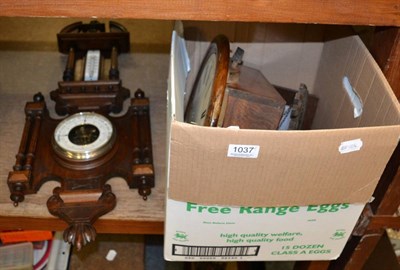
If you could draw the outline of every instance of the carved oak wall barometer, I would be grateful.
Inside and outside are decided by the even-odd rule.
[[[44,182],[55,179],[62,185],[54,189],[53,194],[48,200],[47,205],[50,213],[66,221],[69,226],[64,233],[64,239],[80,248],[95,238],[96,234],[93,224],[99,217],[111,211],[116,206],[116,198],[107,182],[112,177],[123,177],[131,188],[136,188],[145,201],[154,186],[154,176],[149,111],[149,101],[139,88],[131,100],[127,112],[122,116],[111,116],[110,113],[122,112],[123,101],[130,97],[130,91],[122,86],[118,69],[118,53],[129,52],[129,34],[123,26],[111,21],[107,32],[104,24],[96,22],[85,24],[78,22],[65,27],[58,35],[59,51],[68,55],[67,65],[58,88],[50,93],[51,99],[55,101],[55,110],[64,119],[54,119],[50,117],[42,94],[36,94],[33,101],[26,104],[25,108],[26,120],[19,149],[13,169],[9,174],[8,183],[11,194],[10,198],[16,206],[24,200],[25,195],[36,193]]]

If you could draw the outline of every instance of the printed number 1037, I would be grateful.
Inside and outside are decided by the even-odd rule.
[[[251,154],[252,152],[255,148],[254,146],[234,146],[233,149],[234,152],[239,153],[247,154]]]
[[[242,145],[230,144],[228,150],[228,157],[245,158],[256,158],[258,157],[259,149],[260,147],[257,145]]]

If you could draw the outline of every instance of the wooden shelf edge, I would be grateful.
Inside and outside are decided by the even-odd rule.
[[[95,226],[97,233],[124,234],[133,234],[160,235],[164,234],[164,222],[160,221],[147,221],[125,220],[117,220],[101,219],[95,222]],[[67,224],[61,220],[54,218],[42,218],[20,217],[0,216],[0,231],[21,229],[22,230],[39,230],[62,231],[67,227]]]
[[[105,0],[73,1],[60,3],[54,0],[33,1],[25,0],[21,1],[3,0],[0,3],[0,16],[51,17],[130,18],[135,19],[190,20],[227,21],[272,22],[284,23],[288,22],[334,24],[400,26],[400,6],[398,0],[365,0],[361,1],[355,0],[350,1],[346,0],[327,1],[313,0],[284,0],[276,1],[272,0],[258,1],[252,1],[251,4],[245,3],[241,0],[211,0],[197,1],[175,0],[168,1],[154,0],[122,0],[117,3]]]

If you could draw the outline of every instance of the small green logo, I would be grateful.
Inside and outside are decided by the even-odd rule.
[[[180,231],[176,231],[175,235],[174,233],[174,237],[173,239],[177,241],[184,242],[188,241],[188,236],[186,232]]]
[[[336,229],[336,233],[335,231],[330,238],[330,239],[334,240],[338,240],[342,239],[346,237],[346,231],[343,229],[338,229],[337,231]]]

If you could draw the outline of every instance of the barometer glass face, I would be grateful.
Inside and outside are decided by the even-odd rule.
[[[84,161],[92,160],[103,155],[111,149],[115,139],[115,131],[111,122],[105,117],[97,113],[85,112],[81,112],[66,118],[58,124],[55,130],[53,140],[53,148],[58,155],[71,160]]]
[[[192,104],[192,109],[190,113],[188,122],[199,125],[204,125],[208,108],[209,108],[212,90],[215,77],[217,61],[217,54],[211,54],[207,60],[201,72],[200,77],[194,90],[197,95],[195,95]]]

